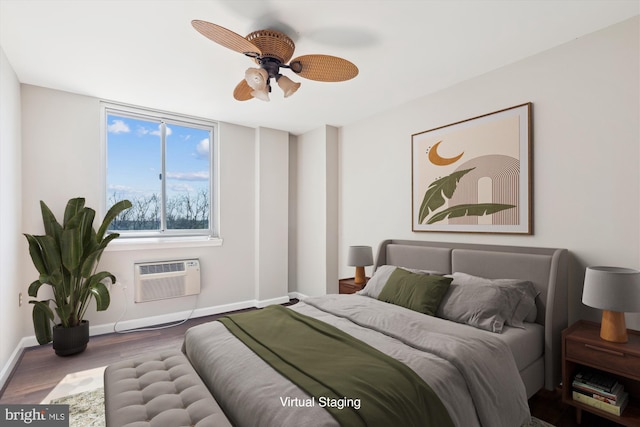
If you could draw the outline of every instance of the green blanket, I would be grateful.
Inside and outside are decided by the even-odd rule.
[[[276,370],[309,394],[311,398],[302,401],[279,395],[282,405],[325,407],[342,426],[429,426],[440,427],[453,426],[447,410],[432,389],[412,370],[405,365],[346,333],[323,322],[278,305],[274,305],[260,310],[226,316],[219,320],[238,338]]]

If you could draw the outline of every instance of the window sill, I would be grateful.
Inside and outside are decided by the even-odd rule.
[[[112,241],[105,250],[105,252],[126,251],[140,250],[159,249],[187,248],[221,246],[223,245],[223,239],[218,237],[187,236],[185,237],[173,237],[125,238],[121,237]]]

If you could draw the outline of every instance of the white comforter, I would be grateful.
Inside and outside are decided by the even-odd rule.
[[[525,389],[510,351],[505,343],[471,327],[425,315],[360,295],[329,295],[307,298],[290,308],[333,325],[402,362],[415,371],[438,395],[457,426],[510,427],[520,426],[530,418]],[[290,405],[285,403],[307,401],[309,395],[283,377],[239,341],[219,321],[192,327],[185,335],[185,351],[192,363],[232,422],[238,426],[280,426],[337,426],[337,421],[317,403],[311,407]]]

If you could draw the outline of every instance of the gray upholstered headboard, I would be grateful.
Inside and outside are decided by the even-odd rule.
[[[540,292],[536,302],[538,310],[537,322],[545,327],[545,389],[553,390],[561,381],[561,331],[567,327],[568,319],[568,299],[567,295],[568,253],[565,249],[491,245],[401,240],[385,240],[380,244],[374,269],[381,265],[393,265],[404,267],[438,271],[447,274],[455,272],[461,272],[492,279],[505,278],[530,280]]]

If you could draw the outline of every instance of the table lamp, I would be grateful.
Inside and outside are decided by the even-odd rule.
[[[354,284],[365,284],[365,271],[363,267],[373,265],[372,247],[368,246],[349,246],[347,265],[356,267]]]
[[[619,343],[624,343],[628,341],[624,312],[640,312],[640,272],[632,269],[616,267],[599,267],[587,267],[585,275],[582,302],[586,305],[603,310],[600,335],[603,340]]]

